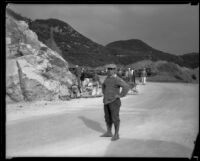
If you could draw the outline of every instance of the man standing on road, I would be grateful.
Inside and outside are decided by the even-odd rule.
[[[132,79],[132,81],[135,85],[136,84],[135,73],[135,69],[133,67],[131,71]]]
[[[78,85],[78,89],[81,95],[82,91],[81,80],[80,81],[81,74],[81,70],[79,66],[77,64],[75,69],[74,73],[75,71],[75,76],[77,77]]]
[[[132,82],[132,73],[131,68],[128,68],[128,81],[129,83]]]
[[[119,131],[120,121],[119,114],[121,103],[121,102],[120,98],[126,96],[126,93],[127,95],[129,89],[129,85],[127,84],[120,78],[116,75],[116,69],[117,69],[116,65],[112,64],[111,64],[107,67],[108,71],[108,75],[102,85],[102,92],[104,96],[103,100],[104,106],[105,121],[107,126],[107,132],[100,136],[105,137],[112,137],[112,139],[110,140],[114,141],[119,139]],[[114,124],[115,129],[115,133],[116,134],[112,135],[112,124]],[[121,93],[120,91],[120,86],[122,89]]]
[[[145,85],[146,83],[146,79],[147,75],[146,70],[144,67],[143,70],[141,74],[142,78],[142,84]]]

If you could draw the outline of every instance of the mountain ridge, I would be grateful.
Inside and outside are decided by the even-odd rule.
[[[10,14],[19,20],[20,19],[29,23],[29,28],[33,31],[38,35],[38,39],[53,50],[57,51],[65,60],[72,64],[77,64],[77,65],[94,67],[101,66],[106,64],[113,63],[121,65],[126,65],[131,64],[138,61],[145,60],[151,60],[153,61],[164,60],[178,64],[178,65],[193,68],[199,67],[198,55],[196,54],[187,55],[187,53],[179,56],[158,50],[152,47],[143,41],[138,39],[120,40],[111,42],[104,46],[95,42],[83,35],[77,31],[70,25],[64,21],[53,18],[45,19],[39,19],[33,20],[24,17],[18,14],[11,10],[9,13]],[[195,63],[192,62],[195,61]]]

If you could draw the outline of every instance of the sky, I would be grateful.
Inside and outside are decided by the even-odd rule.
[[[98,4],[56,4],[9,4],[9,7],[18,13],[33,20],[38,19],[42,19],[55,18],[63,21],[67,23],[80,33],[92,40],[102,45],[105,45],[111,42],[120,40],[139,39],[156,49],[176,55],[180,55],[191,52],[199,52],[199,5],[193,6],[189,4],[173,4],[169,5],[147,4],[138,5],[134,4],[106,4],[102,5]]]

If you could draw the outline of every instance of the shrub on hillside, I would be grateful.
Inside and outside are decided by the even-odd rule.
[[[172,63],[168,62],[170,63],[163,63],[158,65],[157,68],[160,72],[168,72],[172,73],[177,72],[179,71],[177,66],[175,65],[177,64]]]
[[[193,80],[196,80],[197,79],[195,75],[193,73],[191,76]]]
[[[175,78],[179,80],[183,81],[183,77],[182,79],[179,75],[174,75]]]
[[[49,58],[49,60],[52,65],[54,65],[58,66],[62,68],[62,67],[66,67],[66,63],[62,60],[53,55],[49,55],[50,60]]]

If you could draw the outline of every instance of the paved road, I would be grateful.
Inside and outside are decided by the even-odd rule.
[[[71,112],[67,110],[61,114],[36,117],[32,117],[31,119],[27,119],[14,123],[7,122],[6,129],[6,153],[8,157],[19,156],[80,156],[93,156],[97,157],[110,156],[135,157],[190,157],[194,147],[194,141],[198,133],[199,103],[198,97],[199,93],[199,85],[171,83],[149,83],[145,86],[139,85],[140,94],[136,95],[129,95],[122,99],[122,106],[120,112],[121,121],[120,134],[120,140],[113,142],[108,138],[98,137],[105,131],[105,127],[103,109],[102,98],[98,98],[88,99],[88,102],[83,104],[84,107],[79,108],[81,105],[81,99],[78,107],[72,107],[77,110]]]

